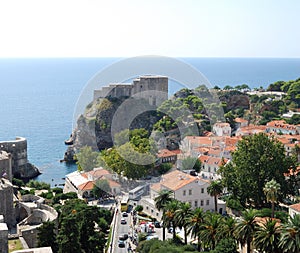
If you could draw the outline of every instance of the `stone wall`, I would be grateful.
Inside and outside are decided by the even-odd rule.
[[[99,98],[112,97],[118,98],[123,97],[129,97],[133,95],[138,95],[135,97],[139,97],[147,99],[151,105],[160,105],[164,101],[168,99],[168,78],[163,76],[154,76],[150,75],[148,76],[142,76],[136,79],[134,79],[132,84],[125,84],[121,83],[115,84],[111,84],[107,87],[102,87],[102,89],[94,91],[94,100]],[[148,94],[148,91],[152,91],[151,94]]]
[[[7,223],[8,227],[11,228],[14,224],[15,226],[14,204],[13,201],[13,187],[11,183],[6,179],[2,178],[0,178],[0,215],[1,213],[4,217],[4,222]]]
[[[4,223],[0,223],[0,252],[3,253],[8,253],[8,228],[6,224]]]

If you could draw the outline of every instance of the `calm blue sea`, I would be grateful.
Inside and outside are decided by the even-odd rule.
[[[81,91],[85,85],[97,72],[119,59],[113,58],[60,58],[56,59],[0,59],[0,140],[14,139],[17,135],[28,138],[28,146],[29,160],[41,169],[43,174],[37,178],[53,185],[63,183],[62,177],[75,170],[76,166],[68,166],[58,161],[63,157],[65,149],[64,140],[68,138],[72,130],[72,124],[74,108]],[[300,77],[300,59],[218,58],[183,58],[184,61],[191,64],[203,73],[213,85],[223,86],[230,85],[247,84],[251,87],[267,86],[271,83],[280,80],[292,80]]]

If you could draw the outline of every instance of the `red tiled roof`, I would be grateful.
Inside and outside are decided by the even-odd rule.
[[[248,122],[248,121],[242,118],[235,118],[235,122],[238,123],[244,123]]]
[[[161,149],[163,150],[159,150],[157,156],[158,157],[162,158],[163,157],[177,156],[176,155],[174,152],[167,149]]]
[[[92,190],[94,186],[94,182],[93,181],[89,181],[87,182],[82,184],[78,186],[78,189],[83,190],[81,191],[88,190]]]
[[[291,205],[288,207],[298,212],[300,212],[300,203],[298,203],[296,204]]]

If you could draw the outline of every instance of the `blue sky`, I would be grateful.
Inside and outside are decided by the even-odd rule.
[[[0,48],[0,57],[123,57],[143,55],[161,55],[175,57],[181,56],[186,57],[300,57],[300,33],[298,15],[300,8],[300,1],[296,0],[283,1],[273,0],[183,0],[166,0],[162,1],[154,0],[119,0],[106,1],[98,0],[9,0],[0,0],[0,29],[1,33]]]

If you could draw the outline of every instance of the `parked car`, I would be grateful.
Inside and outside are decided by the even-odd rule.
[[[123,217],[121,220],[121,224],[127,224],[127,222]]]
[[[160,222],[156,221],[154,223],[155,228],[160,228],[161,226]]]
[[[128,234],[124,234],[119,236],[119,240],[124,241],[128,239]]]
[[[127,212],[123,212],[122,215],[122,217],[128,217],[128,213]]]
[[[121,248],[125,248],[125,242],[121,240],[118,241],[118,246]]]

